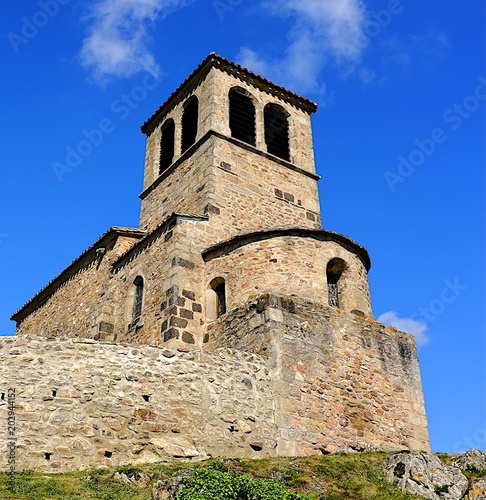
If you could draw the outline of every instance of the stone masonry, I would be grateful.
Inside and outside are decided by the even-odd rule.
[[[16,338],[0,338],[0,419],[6,421],[7,397],[14,389],[18,438],[17,462],[23,469],[60,470],[181,458],[200,459],[212,455],[263,457],[323,453],[342,448],[428,449],[428,434],[417,354],[412,336],[376,322],[373,317],[367,275],[371,265],[367,250],[346,236],[322,229],[313,153],[310,117],[317,105],[217,55],[212,53],[142,126],[147,142],[140,228],[112,227],[11,317],[17,322]],[[6,437],[6,428],[0,428],[0,438]]]

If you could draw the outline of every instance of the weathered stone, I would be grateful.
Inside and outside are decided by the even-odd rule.
[[[182,295],[186,298],[187,298],[193,301],[196,299],[196,296],[194,292],[183,289],[182,291]]]
[[[195,340],[193,335],[189,332],[185,331],[182,334],[182,338],[181,336],[182,341],[188,344],[195,344]]]
[[[472,449],[465,452],[460,453],[455,456],[452,461],[453,465],[457,467],[462,470],[477,471],[485,469],[486,471],[486,452],[476,449]]]
[[[468,500],[486,500],[486,479],[480,479],[476,481],[473,481],[469,489],[468,494]]]
[[[170,326],[173,326],[179,328],[183,328],[187,327],[188,323],[188,321],[182,318],[177,317],[175,316],[171,316],[170,321]]]
[[[186,309],[181,308],[179,312],[181,318],[189,319],[190,320],[194,319],[194,315],[193,312]]]
[[[173,295],[169,297],[169,305],[177,305],[183,307],[185,304],[185,299],[182,297],[175,295]]]
[[[172,262],[172,266],[180,266],[189,269],[194,269],[195,265],[194,263],[180,257],[177,256],[173,258]]]
[[[179,472],[178,476],[174,477],[167,481],[160,480],[154,483],[151,494],[150,500],[175,500],[177,494],[181,491],[184,486],[183,478],[193,475],[193,470],[183,470]]]
[[[460,500],[467,491],[468,487],[468,479],[457,468],[449,466],[440,461],[436,456],[425,452],[402,452],[393,455],[387,459],[385,472],[388,480],[397,486],[401,490],[433,500]]]
[[[179,337],[179,331],[175,328],[171,328],[165,332],[164,333],[164,342],[167,342],[173,339],[178,339]]]

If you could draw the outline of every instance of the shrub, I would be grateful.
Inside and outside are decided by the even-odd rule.
[[[215,468],[198,469],[192,477],[184,479],[185,487],[176,495],[176,500],[213,500],[216,498],[219,500],[309,500],[308,496],[293,492],[281,485],[273,481],[267,481],[259,479],[253,479],[246,475],[240,476],[224,472]]]

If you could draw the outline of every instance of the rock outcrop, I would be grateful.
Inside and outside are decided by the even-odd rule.
[[[472,449],[465,452],[460,453],[455,456],[452,462],[454,466],[462,470],[468,470],[472,472],[481,470],[486,469],[486,452],[476,449]]]
[[[468,496],[468,500],[486,500],[486,479],[480,479],[472,484],[469,489]]]
[[[419,452],[400,452],[393,455],[387,460],[385,470],[387,479],[403,491],[418,495],[431,500],[460,500],[467,493],[469,483],[467,478],[458,468],[446,465],[437,457],[430,453],[417,451]]]

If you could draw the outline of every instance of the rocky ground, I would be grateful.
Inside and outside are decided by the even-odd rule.
[[[56,474],[35,473],[26,471],[16,476],[15,490],[9,489],[8,473],[0,473],[0,499],[17,500],[47,499],[54,500],[109,500],[224,500],[249,498],[279,500],[417,500],[423,499],[442,500],[486,500],[486,451],[472,450],[455,455],[429,453],[418,451],[393,453],[381,452],[360,452],[347,450],[322,456],[300,457],[254,460],[234,459],[215,459],[203,462],[178,462],[129,466]],[[266,495],[249,497],[245,490],[265,491]],[[198,493],[201,483],[208,490],[205,497]],[[223,490],[233,490],[229,497]]]
[[[393,454],[387,459],[385,470],[387,479],[401,490],[433,500],[460,500],[464,498],[479,500],[486,500],[486,452],[473,449],[454,456],[445,455],[441,457],[425,452],[404,452]]]

